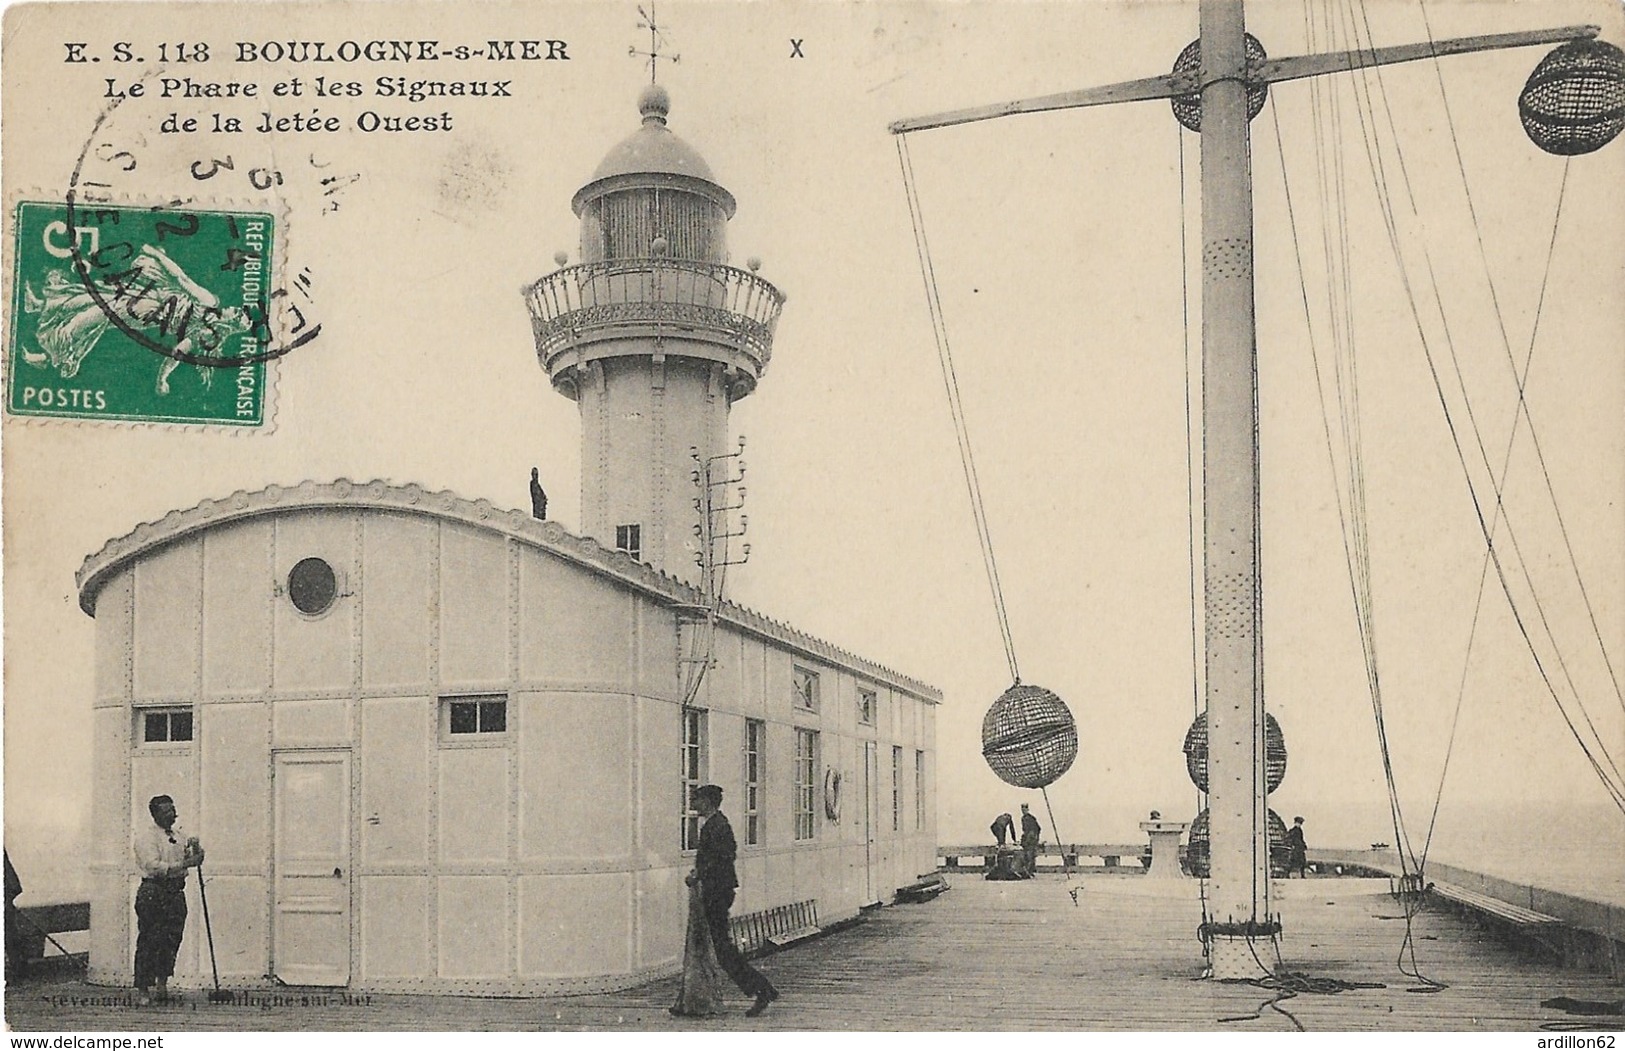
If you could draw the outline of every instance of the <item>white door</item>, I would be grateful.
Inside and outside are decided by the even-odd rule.
[[[275,752],[273,974],[289,985],[345,986],[350,979],[350,836],[349,832],[350,758],[349,751]]]

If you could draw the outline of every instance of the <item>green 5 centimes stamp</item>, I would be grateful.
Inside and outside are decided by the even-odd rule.
[[[276,355],[267,319],[277,232],[276,218],[268,213],[203,210],[182,205],[154,208],[124,205],[23,202],[17,206],[6,406],[15,415],[260,428],[267,422],[267,361]]]

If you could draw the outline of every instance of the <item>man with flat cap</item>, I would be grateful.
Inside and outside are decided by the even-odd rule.
[[[173,974],[176,955],[183,937],[187,915],[185,893],[186,869],[201,865],[205,854],[197,838],[187,836],[176,823],[177,811],[171,796],[158,794],[148,802],[152,823],[143,823],[134,834],[134,855],[143,876],[135,901],[138,930],[135,958],[135,982],[143,1004],[150,1002],[150,988],[156,983],[158,1001],[168,999],[167,980]]]
[[[723,793],[721,786],[707,784],[694,789],[693,804],[702,821],[694,871],[686,879],[699,881],[704,909],[718,963],[743,992],[756,998],[754,1004],[745,1013],[752,1018],[759,1015],[781,995],[768,979],[746,962],[734,943],[730,933],[729,914],[738,884],[735,866],[737,846],[729,821],[720,810]]]

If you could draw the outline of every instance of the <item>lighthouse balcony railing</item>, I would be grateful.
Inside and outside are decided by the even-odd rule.
[[[584,335],[607,328],[655,325],[708,333],[735,344],[765,365],[770,355],[773,334],[785,297],[772,284],[748,271],[721,264],[687,260],[637,259],[600,261],[565,267],[544,277],[525,289],[539,355],[546,361]]]

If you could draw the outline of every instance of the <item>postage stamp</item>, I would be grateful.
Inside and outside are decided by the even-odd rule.
[[[24,200],[16,206],[6,408],[12,415],[257,427],[267,424],[267,361],[274,356],[268,316],[279,228],[276,216],[267,212],[210,210],[187,205],[155,207]]]

